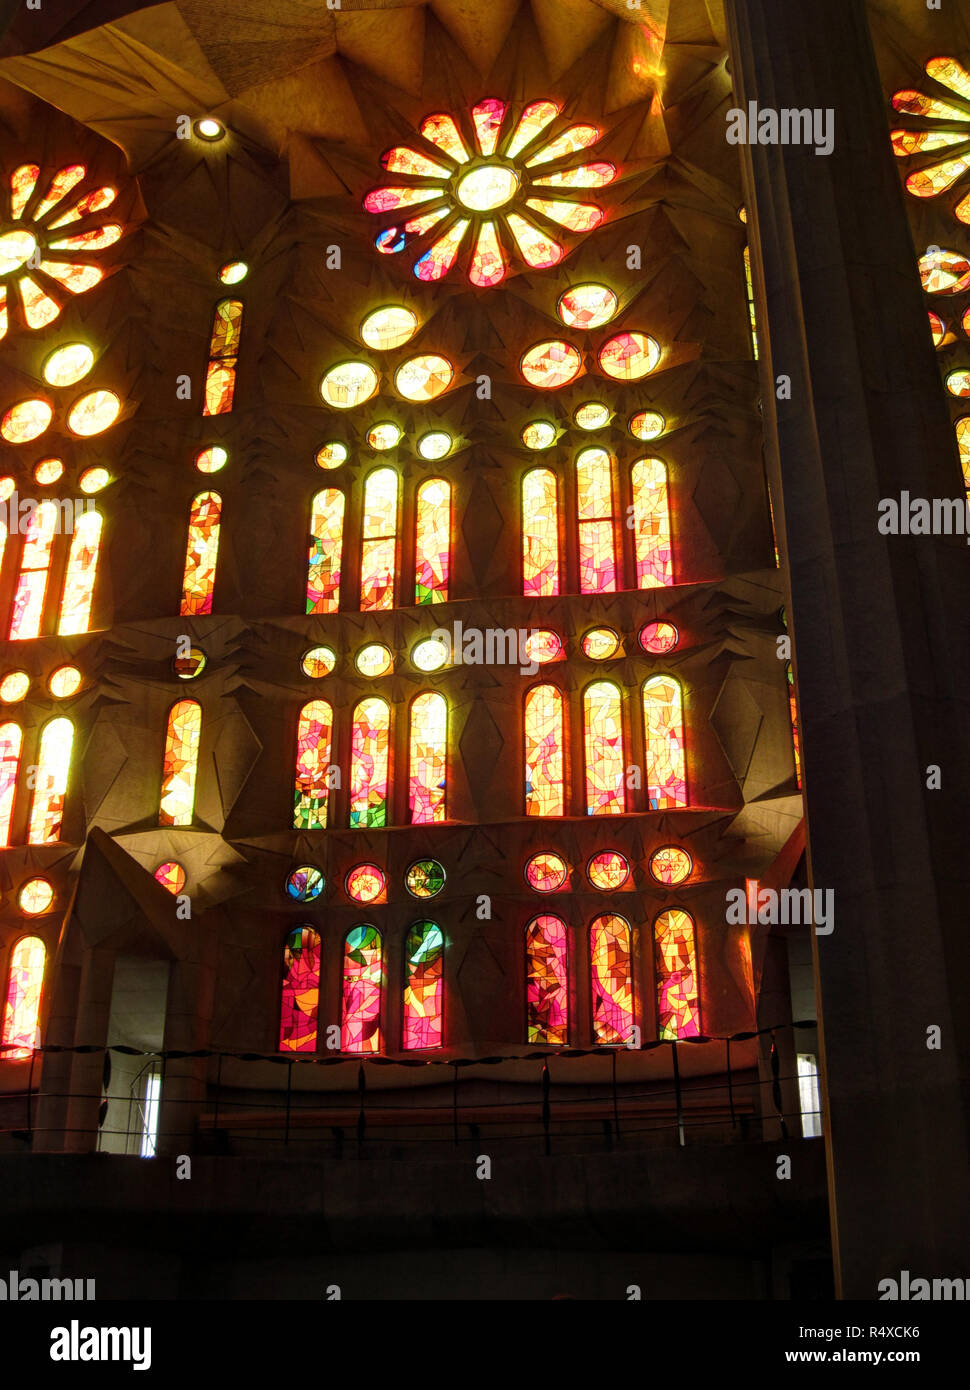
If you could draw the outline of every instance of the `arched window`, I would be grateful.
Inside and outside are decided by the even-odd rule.
[[[547,468],[534,468],[524,476],[522,486],[523,594],[532,597],[556,596],[560,593],[558,488],[555,474]]]
[[[418,488],[416,502],[415,603],[420,604],[442,603],[448,601],[450,568],[451,530],[451,488],[445,480],[434,478],[426,481]]]
[[[789,710],[791,725],[796,785],[800,791],[802,787],[800,749],[799,727],[797,702],[792,664],[789,660],[786,664],[786,676],[788,687]]]
[[[608,913],[595,919],[590,928],[590,952],[594,1039],[597,1044],[626,1044],[631,1037],[634,1024],[634,1001],[631,956],[631,936],[629,924],[623,917]]]
[[[47,500],[38,505],[29,518],[22,551],[20,573],[14,598],[9,635],[9,640],[24,640],[38,636],[41,625],[53,542],[57,527],[59,509],[53,501]]]
[[[308,703],[301,709],[298,727],[295,795],[294,804],[294,829],[322,829],[326,827],[330,778],[333,714],[330,704],[323,700],[315,700]]]
[[[190,512],[180,615],[187,616],[211,614],[218,555],[222,499],[216,492],[205,491],[193,499]]]
[[[398,478],[393,468],[377,468],[368,475],[364,491],[361,570],[361,611],[374,611],[390,609],[394,606],[397,536]]]
[[[445,820],[446,815],[447,737],[448,709],[444,697],[434,692],[426,692],[414,698],[410,712],[409,762],[409,806],[411,822],[415,824],[426,824]]]
[[[524,707],[525,773],[525,814],[546,817],[559,817],[565,814],[563,710],[562,694],[553,684],[542,684],[532,688],[526,693]]]
[[[65,799],[70,768],[74,730],[70,720],[62,717],[51,720],[44,727],[41,734],[35,784],[28,825],[28,844],[35,845],[54,843],[60,839]]]
[[[654,924],[655,957],[657,988],[658,1034],[663,1041],[699,1036],[701,1032],[697,982],[697,970],[694,922],[688,913],[678,909],[671,909],[660,913]]]
[[[233,400],[243,313],[242,301],[227,299],[219,302],[215,307],[206,378],[203,416],[213,416],[231,411]]]
[[[687,806],[684,733],[682,707],[682,692],[679,682],[671,676],[661,675],[646,681],[643,687],[643,704],[647,792],[649,809],[656,810]]]
[[[404,992],[404,1025],[403,1046],[405,1050],[423,1050],[440,1047],[442,1043],[444,938],[440,927],[432,921],[420,921],[410,927],[406,941],[406,980]]]
[[[374,926],[362,925],[349,930],[344,943],[341,1019],[341,1051],[356,1053],[378,1053],[381,1049],[380,1015],[383,974],[381,933]]]
[[[22,734],[19,724],[8,722],[0,726],[0,847],[5,847],[9,845],[22,741]]]
[[[552,915],[539,915],[531,921],[526,930],[527,1042],[562,1045],[568,1043],[567,927],[561,919]]]
[[[312,500],[306,608],[307,614],[335,613],[339,609],[343,526],[345,506],[344,493],[337,489],[326,489],[317,493]]]
[[[40,1042],[39,1022],[46,956],[45,945],[38,937],[25,937],[16,943],[10,958],[2,1028],[0,1043],[16,1046],[0,1054],[0,1060],[22,1060],[28,1058]]]
[[[159,818],[159,825],[182,826],[191,824],[193,817],[202,714],[200,704],[191,700],[183,700],[176,703],[170,711],[166,734]]]
[[[286,938],[284,949],[279,1045],[279,1051],[316,1052],[317,1045],[321,952],[321,937],[311,926],[301,925],[293,929]]]
[[[603,448],[591,447],[581,451],[576,460],[576,470],[580,592],[593,594],[613,592],[618,588],[617,579],[613,490],[613,467],[610,455]]]
[[[350,826],[361,828],[379,828],[387,825],[388,768],[389,754],[390,711],[387,702],[374,696],[360,700],[354,711],[352,726],[350,789]]]
[[[588,815],[623,814],[626,808],[625,787],[625,761],[622,720],[622,702],[619,688],[610,681],[597,681],[586,688],[583,699],[586,798],[586,810]]]
[[[58,635],[71,635],[88,632],[99,554],[103,518],[92,508],[75,517],[74,532],[70,548],[61,602]]]
[[[639,590],[671,585],[674,581],[666,465],[658,458],[643,458],[634,463],[631,472],[636,570],[636,582]]]

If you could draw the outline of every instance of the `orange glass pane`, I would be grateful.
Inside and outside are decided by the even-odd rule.
[[[0,726],[0,847],[7,847],[10,843],[10,832],[17,784],[22,738],[21,728],[16,723],[8,722]]]
[[[554,685],[544,684],[532,688],[526,694],[524,706],[525,782],[525,811],[528,816],[560,817],[565,814],[563,707],[561,692]]]
[[[419,279],[426,282],[432,282],[443,278],[454,265],[461,242],[470,224],[467,219],[461,219],[439,238],[425,254],[418,259],[413,268],[414,275]]]
[[[17,285],[23,305],[25,321],[30,329],[35,330],[42,328],[56,319],[61,311],[61,306],[42,289],[33,278],[27,275],[20,275]]]
[[[622,332],[607,341],[599,351],[599,362],[604,372],[615,379],[623,381],[638,380],[653,371],[660,359],[660,349],[658,343],[651,336],[638,332]]]
[[[651,458],[635,461],[631,471],[633,502],[634,543],[636,558],[637,588],[642,589],[665,586],[673,583],[673,569],[666,467],[660,459]]]
[[[523,111],[516,126],[511,140],[505,153],[507,158],[512,159],[544,130],[559,113],[561,107],[553,101],[541,100],[530,103]]]
[[[80,264],[43,260],[40,264],[41,271],[62,284],[70,293],[77,294],[84,293],[100,282],[104,274],[98,267]]]
[[[26,1060],[40,1043],[39,1021],[46,957],[45,945],[38,937],[26,937],[18,942],[11,955],[4,1006],[3,1024],[0,1040],[4,1045],[12,1045],[0,1055],[0,1059],[7,1061]]]
[[[588,815],[623,814],[626,808],[624,772],[625,768],[621,694],[618,687],[611,682],[599,680],[587,687],[583,697],[586,809]]]
[[[562,340],[554,339],[535,344],[523,355],[520,366],[523,377],[530,385],[547,390],[557,389],[569,383],[579,374],[582,366],[581,354],[574,346]]]
[[[645,774],[648,804],[652,811],[688,806],[685,764],[685,745],[681,686],[672,676],[655,676],[643,684],[643,714],[646,761]]]
[[[218,556],[222,499],[216,492],[202,492],[194,498],[191,506],[180,612],[183,617],[211,614]]]
[[[582,593],[604,593],[616,591],[618,586],[614,527],[613,470],[612,459],[604,449],[594,447],[582,450],[576,460],[577,507],[579,542],[580,589]]]
[[[294,807],[294,828],[308,830],[326,828],[327,820],[333,726],[333,713],[330,704],[322,700],[315,700],[306,704],[301,711],[298,725],[296,775]]]
[[[381,157],[381,164],[388,173],[400,173],[411,176],[430,177],[449,177],[451,172],[448,167],[429,158],[425,155],[407,147],[398,146],[387,151]]]
[[[898,91],[892,97],[892,105],[895,110],[908,114],[926,117],[933,119],[944,119],[965,122],[969,118],[964,110],[951,104],[916,91],[907,89]]]
[[[634,998],[631,953],[631,935],[629,923],[619,915],[609,914],[595,919],[590,928],[590,954],[594,1039],[600,1045],[626,1044],[631,1038],[634,1025]]]
[[[925,71],[932,78],[949,88],[964,99],[970,101],[970,73],[952,56],[936,56],[926,62]]]
[[[494,222],[488,221],[481,225],[468,275],[469,281],[480,287],[491,287],[501,282],[506,273],[506,264]]]
[[[459,163],[465,163],[471,157],[452,117],[446,114],[436,114],[426,117],[420,127],[420,132],[423,137],[443,151]]]
[[[38,165],[26,164],[17,168],[12,174],[10,180],[11,195],[10,200],[11,217],[15,220],[19,219],[34,189],[40,171]]]
[[[163,826],[185,826],[191,824],[193,817],[202,717],[201,707],[196,701],[183,700],[176,703],[170,711],[166,734],[159,818],[159,824]]]
[[[505,103],[495,98],[486,98],[475,105],[472,110],[472,118],[479,150],[481,154],[487,156],[493,154],[497,148],[500,130],[506,109]]]
[[[86,512],[75,520],[61,602],[58,635],[73,635],[88,632],[98,562],[103,518],[96,510]]]
[[[306,614],[334,613],[339,607],[342,547],[342,534],[345,504],[344,494],[336,489],[327,489],[316,494],[312,505],[310,531],[309,562],[306,603]]]
[[[507,216],[507,223],[512,232],[521,256],[529,266],[538,269],[549,268],[558,264],[564,254],[562,246],[552,238],[539,230],[518,214],[510,212]]]
[[[532,469],[524,476],[522,487],[523,595],[534,597],[556,596],[560,591],[559,568],[559,533],[558,494],[556,476],[550,469]]]
[[[445,188],[438,186],[428,188],[386,187],[372,190],[364,199],[364,208],[370,213],[383,213],[422,204],[445,195]]]
[[[96,212],[102,211],[114,202],[116,195],[116,190],[109,186],[104,186],[80,198],[68,211],[49,223],[49,230],[57,229]]]
[[[528,207],[574,232],[588,232],[600,225],[604,216],[603,210],[596,205],[569,202],[564,200],[548,200],[531,198],[526,200]]]
[[[361,611],[376,611],[390,609],[394,606],[398,493],[398,476],[392,468],[380,468],[369,474],[365,484],[363,514],[361,580]]]
[[[52,208],[74,187],[85,177],[86,170],[83,165],[78,164],[62,168],[53,178],[43,199],[33,212],[34,221],[40,221],[48,211]]]
[[[64,807],[69,775],[74,732],[71,721],[63,717],[52,720],[44,726],[41,736],[37,770],[28,828],[28,843],[32,845],[50,844],[60,840]]]
[[[599,139],[601,133],[598,128],[590,125],[577,125],[570,128],[547,145],[543,146],[538,152],[526,161],[527,167],[533,167],[553,161],[580,150],[588,148]]]
[[[25,640],[38,636],[42,620],[53,541],[57,528],[60,510],[56,504],[46,500],[38,506],[28,522],[21,559],[21,569],[13,602],[9,635],[9,640]]]
[[[416,495],[416,511],[415,602],[420,605],[447,602],[450,567],[451,495],[450,485],[442,479],[430,479],[421,484]]]
[[[538,177],[532,180],[534,186],[573,188],[595,188],[602,187],[612,182],[616,175],[616,166],[611,163],[602,161]]]
[[[663,1040],[672,1040],[701,1036],[698,996],[696,950],[694,923],[689,914],[679,909],[671,909],[660,914],[654,925],[655,961],[657,988],[658,1036]]]
[[[123,233],[123,228],[118,224],[107,224],[101,227],[50,242],[50,250],[71,250],[94,251],[103,249],[117,242]]]
[[[411,705],[409,741],[409,810],[412,824],[429,824],[443,821],[446,817],[447,739],[448,709],[444,697],[436,692],[425,692],[415,698]]]

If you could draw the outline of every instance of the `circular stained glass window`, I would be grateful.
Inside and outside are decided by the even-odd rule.
[[[392,653],[385,645],[378,643],[373,643],[365,646],[358,652],[355,661],[356,669],[364,676],[373,678],[387,674],[392,668],[393,662]]]
[[[176,861],[164,861],[154,871],[154,876],[157,881],[172,894],[176,895],[180,893],[186,884],[186,873],[183,867]]]
[[[332,441],[325,444],[317,451],[316,458],[317,465],[326,470],[332,470],[342,465],[348,457],[348,449],[344,443],[337,441]]]
[[[29,442],[38,437],[48,428],[53,415],[53,407],[46,401],[39,399],[30,399],[19,402],[7,410],[0,422],[0,436],[9,443],[16,444]]]
[[[33,234],[24,230],[11,230],[0,235],[0,268],[3,274],[8,274],[21,268],[26,263],[37,248],[37,241]]]
[[[447,665],[450,655],[448,645],[439,638],[427,638],[417,643],[411,652],[411,662],[418,669],[425,672],[432,672],[442,669]]]
[[[411,865],[405,876],[405,886],[412,895],[419,898],[430,898],[436,896],[444,886],[446,877],[444,867],[435,859],[422,859]]]
[[[527,863],[525,869],[526,880],[536,892],[552,892],[562,888],[567,878],[567,865],[561,856],[556,853],[546,851],[534,855]]]
[[[370,903],[379,898],[385,888],[385,877],[383,871],[376,865],[367,863],[355,866],[346,876],[345,885],[347,894],[352,900],[362,903]]]
[[[524,427],[521,438],[526,447],[535,451],[545,450],[555,443],[557,433],[556,428],[551,422],[541,420],[531,422]]]
[[[51,885],[45,878],[33,878],[24,884],[21,888],[18,895],[18,904],[24,913],[32,916],[42,914],[49,909],[53,901],[54,893]]]
[[[636,438],[642,441],[648,441],[658,437],[664,432],[666,423],[662,414],[652,410],[642,410],[635,413],[630,419],[628,427],[631,434]]]
[[[610,891],[619,889],[627,882],[630,872],[629,862],[619,851],[608,850],[599,853],[591,858],[587,867],[588,877],[593,886],[603,891]]]
[[[72,432],[83,437],[89,437],[102,433],[114,424],[121,410],[121,401],[114,392],[106,390],[98,390],[85,394],[72,406],[68,415],[68,425]]]
[[[302,659],[301,665],[303,673],[312,678],[321,678],[331,673],[335,667],[337,658],[333,649],[325,645],[321,645],[312,648],[306,652]]]
[[[609,424],[611,417],[610,409],[601,402],[590,401],[582,404],[574,411],[573,420],[577,427],[587,431],[592,431],[604,428]]]
[[[539,665],[545,664],[555,660],[560,654],[562,650],[562,641],[558,633],[552,630],[539,630],[530,633],[526,639],[525,652],[529,662],[533,662]]]
[[[585,331],[604,325],[612,319],[616,313],[618,305],[617,297],[611,290],[602,285],[590,283],[576,286],[566,291],[558,301],[557,312],[565,325]]]
[[[323,892],[325,885],[325,878],[320,869],[311,865],[302,865],[291,872],[286,881],[285,888],[287,895],[295,901],[302,903],[313,901]]]
[[[423,435],[418,441],[418,452],[422,458],[433,461],[444,457],[450,452],[453,442],[452,436],[444,431],[432,431]]]
[[[685,882],[692,872],[692,858],[686,851],[676,846],[664,846],[655,851],[650,857],[649,866],[652,876],[660,883],[671,886]]]
[[[642,648],[649,653],[661,655],[673,650],[677,646],[679,639],[679,632],[673,624],[666,622],[651,622],[642,627],[639,634],[639,641]]]
[[[458,200],[469,210],[480,212],[489,211],[505,205],[514,197],[519,185],[518,176],[511,167],[495,164],[484,164],[474,169],[460,178],[455,190]]]
[[[351,409],[365,402],[376,392],[379,379],[377,371],[368,363],[351,361],[338,364],[329,370],[321,380],[320,393],[326,403],[336,409]]]
[[[228,463],[228,452],[223,446],[210,446],[200,451],[195,458],[195,466],[200,472],[208,474],[220,471]]]
[[[655,369],[661,357],[659,344],[651,336],[638,332],[623,332],[608,340],[599,351],[598,359],[603,371],[612,378],[624,381],[639,380]]]
[[[372,426],[367,432],[367,442],[374,450],[383,451],[395,448],[402,438],[403,431],[396,424],[384,421]]]
[[[927,293],[952,295],[961,293],[970,286],[970,260],[962,253],[946,249],[925,254],[919,260],[919,271],[923,288]]]
[[[30,685],[30,679],[26,672],[18,670],[9,672],[0,680],[0,701],[7,703],[15,703],[21,701],[26,695]]]
[[[417,317],[411,310],[399,305],[388,305],[375,310],[365,318],[360,330],[360,336],[366,346],[379,351],[384,351],[401,347],[412,338],[418,327]]]
[[[59,459],[51,458],[40,461],[35,467],[33,475],[36,482],[42,486],[48,486],[59,480],[64,472],[64,463]]]
[[[207,657],[203,650],[196,646],[191,646],[186,655],[176,656],[173,662],[173,668],[180,679],[186,680],[196,678],[202,674],[207,664]]]
[[[959,397],[965,397],[970,396],[970,371],[962,369],[950,372],[946,377],[945,382],[947,390],[953,395]]]
[[[79,488],[85,495],[93,495],[104,489],[111,481],[110,474],[106,468],[99,466],[95,466],[84,470],[79,479]]]
[[[451,363],[443,357],[435,354],[426,354],[409,359],[397,369],[394,379],[397,392],[407,400],[418,402],[430,401],[440,395],[451,383],[454,373]]]
[[[617,633],[610,628],[596,628],[587,632],[582,638],[582,648],[585,655],[594,660],[605,660],[615,656],[619,649],[620,641]]]
[[[84,378],[94,365],[94,351],[84,343],[70,343],[57,348],[48,356],[43,365],[44,380],[49,384],[56,387],[63,387],[72,385]]]
[[[82,682],[82,676],[80,670],[72,665],[63,665],[52,672],[49,678],[48,685],[49,692],[53,697],[61,699],[68,698],[73,695],[80,689]]]
[[[219,271],[219,279],[224,284],[231,285],[239,283],[245,279],[248,274],[249,267],[244,261],[233,261],[222,266]]]
[[[16,487],[15,480],[9,476],[5,476],[0,479],[0,501],[8,501]]]
[[[540,389],[549,390],[557,389],[569,383],[579,374],[582,366],[581,353],[572,345],[559,339],[544,341],[534,345],[521,357],[520,368],[523,376],[528,383]]]

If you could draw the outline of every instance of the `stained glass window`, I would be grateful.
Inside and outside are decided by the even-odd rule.
[[[550,683],[531,687],[525,696],[524,711],[525,741],[525,808],[527,816],[556,817],[565,815],[563,700],[559,689]]]
[[[325,700],[313,700],[302,707],[298,724],[296,778],[294,806],[294,828],[299,829],[322,829],[326,827],[330,774],[333,715],[331,706]]]
[[[193,816],[202,716],[201,706],[193,700],[181,700],[172,707],[169,715],[165,746],[159,820],[159,825],[182,826],[191,824]]]
[[[666,466],[659,458],[643,458],[634,463],[631,472],[637,587],[643,589],[670,585],[674,583]]]
[[[0,726],[0,847],[7,847],[10,842],[10,833],[16,790],[22,739],[21,729],[16,723],[8,722]]]
[[[659,344],[651,336],[638,332],[622,332],[610,339],[603,345],[598,354],[600,366],[607,375],[621,381],[638,380],[653,371],[659,362],[661,354]]]
[[[35,845],[56,843],[60,838],[70,768],[74,731],[73,725],[69,719],[61,717],[49,721],[41,732],[37,769],[28,828],[28,844]]]
[[[345,502],[344,493],[337,489],[324,489],[313,497],[311,513],[309,555],[306,607],[307,614],[333,613],[339,609],[343,528]]]
[[[409,807],[412,824],[427,824],[442,821],[446,818],[447,729],[447,704],[443,696],[434,692],[426,692],[413,699],[410,714],[409,764]]]
[[[430,898],[436,896],[444,887],[446,880],[445,870],[439,862],[433,859],[423,859],[411,864],[405,876],[405,886],[412,895],[418,898]]]
[[[22,551],[20,573],[13,603],[9,636],[10,640],[25,640],[39,635],[42,618],[53,542],[58,523],[59,509],[55,503],[48,500],[39,504],[29,518]]]
[[[568,1042],[567,927],[559,917],[541,914],[529,923],[526,934],[527,1042],[564,1046]]]
[[[531,385],[539,389],[550,390],[558,389],[572,381],[582,369],[582,357],[578,349],[571,344],[558,339],[537,343],[525,352],[521,360],[520,369],[525,380]]]
[[[348,873],[345,880],[345,887],[348,897],[357,902],[367,903],[382,899],[385,891],[385,876],[383,870],[375,864],[366,863],[354,866]]]
[[[368,363],[356,361],[338,363],[326,373],[320,384],[321,395],[326,404],[336,409],[351,409],[369,399],[377,389],[379,378],[377,371]]]
[[[630,866],[625,856],[615,850],[606,850],[594,855],[588,863],[587,870],[590,882],[601,891],[613,891],[622,888],[630,876]]]
[[[88,632],[101,539],[102,517],[96,510],[89,510],[75,520],[74,534],[71,542],[60,610],[59,635],[70,635]]]
[[[530,597],[558,596],[560,590],[558,490],[556,476],[550,469],[536,468],[527,473],[522,481],[523,593]]]
[[[381,1049],[380,1015],[383,974],[381,933],[372,925],[361,925],[348,932],[344,944],[341,1026],[341,1050],[353,1053],[378,1053]]]
[[[195,497],[191,505],[180,611],[181,617],[211,614],[218,556],[222,499],[216,492],[202,492]]]
[[[386,701],[375,697],[368,697],[358,703],[354,711],[352,725],[350,788],[350,826],[357,828],[379,828],[387,825],[387,813],[390,710]]]
[[[687,805],[682,693],[679,682],[671,676],[655,676],[643,684],[643,702],[647,796],[650,810],[659,810]]]
[[[0,1060],[10,1061],[25,1060],[40,1043],[39,1022],[46,956],[45,945],[38,937],[26,937],[17,942],[11,955],[7,982],[1,1042],[12,1047],[0,1054]]]
[[[661,913],[656,920],[654,927],[658,1020],[658,1035],[663,1041],[699,1036],[701,1032],[697,980],[697,969],[694,922],[689,914],[679,909],[671,909]]]
[[[83,437],[90,437],[104,432],[115,422],[121,410],[121,401],[113,391],[97,390],[82,396],[71,408],[68,414],[68,425],[72,432]]]
[[[403,1046],[405,1050],[425,1050],[442,1046],[444,937],[439,926],[431,921],[421,921],[413,925],[408,932],[405,949],[407,978],[404,993],[404,1029]]]
[[[396,563],[397,516],[398,498],[398,476],[392,468],[386,467],[373,470],[368,476],[364,488],[361,573],[361,611],[387,610],[393,607]]]
[[[525,876],[530,887],[539,892],[555,892],[561,889],[566,882],[568,872],[566,863],[560,855],[551,851],[541,851],[530,858],[525,867]]]
[[[677,846],[662,846],[651,855],[649,865],[651,873],[656,880],[666,885],[677,885],[689,878],[693,868],[692,859],[688,852]]]
[[[203,416],[211,416],[227,413],[232,409],[244,306],[240,300],[224,299],[216,305],[214,316],[205,386]]]
[[[619,688],[610,681],[597,681],[588,686],[583,697],[586,803],[587,815],[622,814],[626,809],[624,776],[625,764],[622,719],[622,702]]]
[[[634,995],[631,953],[631,935],[629,923],[622,916],[607,914],[594,919],[590,927],[590,952],[594,1040],[601,1045],[625,1044],[631,1039],[634,1023]]]
[[[421,484],[417,491],[416,506],[416,552],[415,603],[428,604],[447,601],[450,569],[450,528],[451,524],[450,485],[441,479],[430,479]]]
[[[592,447],[581,451],[576,460],[580,589],[582,593],[600,593],[613,592],[618,588],[617,578],[613,491],[612,462],[610,455],[602,448]]]
[[[800,751],[799,726],[797,700],[792,663],[787,662],[786,667],[786,675],[788,687],[789,708],[792,731],[793,749],[796,783],[800,791],[802,787]]]
[[[279,1047],[279,1051],[313,1052],[317,1050],[318,1017],[321,964],[321,942],[319,934],[310,926],[302,925],[290,932],[285,941],[282,978]]]

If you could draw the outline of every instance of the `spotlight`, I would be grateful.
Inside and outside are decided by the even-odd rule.
[[[209,142],[213,142],[223,139],[226,133],[224,125],[213,117],[206,117],[193,122],[194,133],[200,138]]]

